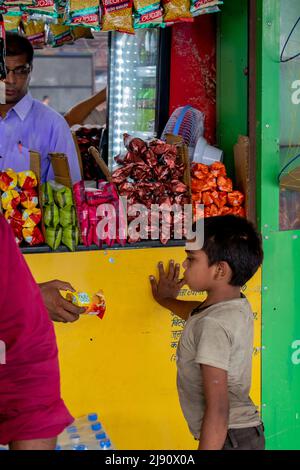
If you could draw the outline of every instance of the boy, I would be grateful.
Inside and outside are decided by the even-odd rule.
[[[187,258],[182,265],[185,269],[183,281],[178,279],[180,266],[171,261],[168,274],[164,272],[163,264],[159,263],[159,281],[150,276],[153,296],[158,303],[187,321],[177,349],[177,385],[181,407],[190,429],[195,438],[200,440],[199,450],[263,450],[265,446],[264,431],[260,417],[249,395],[251,380],[253,341],[253,314],[247,300],[241,293],[241,288],[257,271],[263,260],[263,254],[260,237],[250,222],[245,219],[233,216],[221,216],[204,220],[204,243],[202,248],[187,252]],[[207,297],[204,303],[180,301],[176,299],[182,284],[186,284],[194,291],[207,291]]]
[[[0,255],[1,277],[0,302],[0,338],[1,344],[4,348],[0,363],[0,444],[9,444],[11,450],[54,450],[56,443],[56,438],[73,420],[61,397],[57,346],[53,326],[42,301],[40,290],[34,280],[15,241],[11,228],[0,213]]]

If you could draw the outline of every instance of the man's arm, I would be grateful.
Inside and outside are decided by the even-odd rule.
[[[91,97],[91,98],[85,100],[79,103],[70,109],[64,116],[67,122],[70,127],[77,124],[82,125],[85,120],[94,109],[98,106],[106,101],[106,88],[105,88]]]
[[[158,263],[159,277],[157,281],[154,276],[150,276],[150,282],[154,299],[163,307],[171,311],[182,319],[186,320],[193,309],[199,306],[201,302],[197,301],[182,301],[176,299],[179,293],[181,288],[184,284],[184,279],[179,279],[180,267],[179,263],[175,265],[173,259],[169,263],[169,269],[166,273],[162,262]]]
[[[68,283],[58,280],[54,280],[39,284],[40,289],[43,300],[48,312],[50,317],[53,321],[67,323],[71,323],[77,321],[79,318],[80,314],[84,313],[85,309],[78,307],[74,305],[70,302],[64,299],[60,293],[60,291],[69,290],[74,291],[73,287]]]
[[[200,436],[199,450],[221,450],[224,445],[228,431],[229,407],[227,377],[227,371],[217,368],[202,364],[200,364],[203,382],[205,401],[205,411]]]

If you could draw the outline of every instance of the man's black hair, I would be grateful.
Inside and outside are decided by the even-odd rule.
[[[27,38],[16,33],[6,32],[6,55],[9,56],[26,55],[26,59],[27,63],[31,65],[33,60],[34,52],[32,45]]]
[[[232,271],[232,277],[229,284],[233,286],[243,286],[257,271],[263,261],[263,253],[261,237],[256,230],[253,224],[244,218],[232,215],[207,218],[204,221],[204,244],[202,249],[206,253],[210,266],[222,261],[227,262]]]

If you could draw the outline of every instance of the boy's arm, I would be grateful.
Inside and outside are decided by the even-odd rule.
[[[200,436],[199,450],[221,450],[224,445],[228,431],[229,407],[227,377],[227,371],[217,368],[202,364],[200,364],[203,382],[205,401],[206,405]]]
[[[188,316],[193,309],[200,305],[201,302],[197,301],[181,301],[176,299],[181,288],[185,283],[183,279],[179,279],[180,267],[179,263],[175,265],[173,259],[169,263],[169,269],[166,273],[162,262],[159,262],[158,266],[159,274],[158,281],[154,276],[150,276],[150,282],[154,299],[163,307],[171,311],[182,319],[187,320]]]

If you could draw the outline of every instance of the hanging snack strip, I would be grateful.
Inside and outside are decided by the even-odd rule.
[[[67,4],[67,9],[68,19],[65,23],[72,26],[82,26],[92,28],[97,31],[100,31],[100,13],[99,0],[69,0]]]
[[[197,16],[205,14],[218,12],[220,11],[219,6],[223,4],[223,1],[219,0],[191,0],[191,6],[190,10],[193,16]]]
[[[164,17],[164,21],[167,23],[172,23],[186,21],[194,21],[190,12],[190,0],[162,0],[163,5],[165,14]]]

